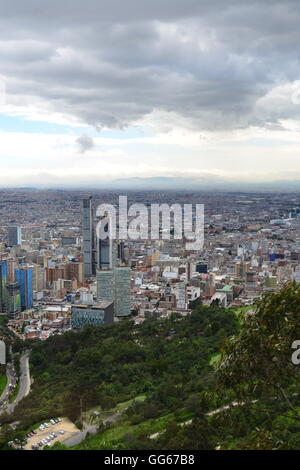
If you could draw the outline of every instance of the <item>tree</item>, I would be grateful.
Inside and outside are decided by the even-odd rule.
[[[256,309],[245,314],[241,327],[240,333],[226,341],[222,352],[222,361],[218,374],[220,385],[233,388],[239,400],[248,402],[260,400],[266,404],[270,404],[274,412],[275,406],[284,404],[286,410],[291,410],[293,419],[300,420],[296,409],[294,393],[300,378],[300,370],[292,364],[291,359],[292,351],[291,347],[294,340],[300,339],[300,285],[294,282],[286,285],[280,291],[273,293],[266,293],[259,302]]]

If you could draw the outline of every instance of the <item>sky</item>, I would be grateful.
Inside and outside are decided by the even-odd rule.
[[[140,178],[193,182],[200,184],[243,184],[300,181],[299,136],[300,132],[300,2],[296,0],[278,1],[186,0],[53,0],[0,0],[0,171],[0,186],[94,186]]]

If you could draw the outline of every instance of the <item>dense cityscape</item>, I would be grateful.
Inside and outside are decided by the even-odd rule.
[[[130,240],[113,242],[110,253],[109,242],[92,240],[96,221],[92,208],[102,201],[117,204],[118,194],[97,192],[87,198],[84,193],[68,191],[7,190],[1,192],[1,295],[1,309],[8,314],[10,327],[25,339],[34,338],[44,339],[72,328],[79,328],[87,324],[108,324],[131,317],[138,323],[149,317],[167,317],[171,312],[188,313],[192,305],[199,300],[204,305],[218,304],[226,308],[251,305],[263,292],[278,289],[288,281],[300,281],[300,196],[296,193],[279,194],[235,193],[183,193],[167,192],[129,193],[129,202],[143,201],[147,204],[162,202],[169,204],[200,203],[205,206],[205,243],[202,251],[186,251],[184,240]],[[88,211],[87,226],[83,229],[84,210]],[[83,249],[85,241],[91,245]],[[82,208],[86,201],[87,209]]]

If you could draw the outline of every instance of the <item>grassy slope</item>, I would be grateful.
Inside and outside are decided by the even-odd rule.
[[[7,384],[7,379],[6,375],[0,375],[0,396],[1,396]]]
[[[107,450],[119,450],[123,449],[123,437],[127,434],[144,434],[149,436],[152,434],[162,432],[166,429],[167,424],[176,420],[179,423],[187,420],[190,416],[187,414],[183,414],[175,419],[174,413],[170,413],[155,419],[148,419],[136,425],[133,425],[128,422],[125,417],[113,427],[100,434],[95,435],[86,439],[81,443],[76,446],[72,447],[72,450],[85,450],[89,449],[94,450],[98,449]]]

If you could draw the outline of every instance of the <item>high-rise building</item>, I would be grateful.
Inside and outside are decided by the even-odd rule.
[[[180,283],[179,284],[177,290],[177,309],[182,310],[186,310],[188,305],[187,290],[187,284],[184,282]]]
[[[130,286],[131,282],[131,271],[129,267],[114,267],[115,277],[115,302],[114,309],[116,317],[125,317],[130,315],[131,311]]]
[[[17,262],[15,258],[8,258],[7,261],[7,282],[10,283],[14,283],[15,281],[15,271],[17,264]]]
[[[246,274],[246,279],[245,288],[255,288],[257,284],[256,279],[256,273],[253,271],[248,271]]]
[[[27,266],[20,266],[16,271],[16,280],[20,285],[21,302],[21,306],[22,310],[25,310],[31,308],[33,304],[33,297],[32,274],[32,268]]]
[[[83,254],[84,274],[84,278],[87,279],[91,278],[93,273],[92,264],[93,242],[93,231],[92,208],[92,198],[93,197],[89,196],[83,199],[83,221],[82,219],[83,227]]]
[[[0,312],[4,312],[6,311],[7,299],[7,290],[6,286],[7,280],[7,263],[5,260],[1,260],[3,261],[0,261]]]
[[[39,292],[43,291],[43,290],[46,286],[46,281],[45,268],[41,266],[38,264],[33,264],[32,268],[33,270],[32,278],[33,286],[33,290]]]
[[[8,228],[8,246],[12,247],[17,245],[21,245],[22,242],[21,237],[21,228],[17,226],[12,226]]]
[[[97,242],[97,268],[100,269],[108,269],[112,268],[112,241],[108,238],[104,240],[98,239]]]
[[[73,260],[69,262],[68,262],[65,267],[65,278],[68,279],[72,280],[76,279],[76,280],[80,285],[83,281],[83,264],[77,260]]]
[[[53,282],[58,280],[59,279],[65,279],[66,277],[66,267],[63,265],[59,265],[61,266],[46,267],[45,270],[46,282],[50,284],[50,287],[53,283]]]
[[[249,271],[250,263],[246,262],[237,262],[235,265],[235,276],[242,279],[245,278],[247,272]]]
[[[115,240],[111,239],[109,232],[109,223],[108,221],[104,228],[104,232],[107,233],[107,237],[104,239],[97,239],[96,245],[97,247],[97,269],[110,269],[114,268],[117,264],[117,260],[121,258],[123,252],[121,246],[122,242],[118,242]]]
[[[116,317],[125,317],[130,315],[131,311],[130,287],[131,281],[131,271],[129,267],[114,267],[116,268],[105,270],[97,270],[97,298],[101,301],[114,301],[114,313]]]
[[[119,259],[121,263],[125,263],[125,246],[124,241],[120,241],[118,244],[118,259]]]
[[[114,291],[115,286],[114,285],[115,282],[114,277],[114,270],[109,269],[107,270],[97,270],[97,298],[102,301],[114,301],[115,296]]]
[[[20,284],[16,282],[12,283],[8,283],[7,286],[7,311],[8,315],[12,317],[21,311],[21,299],[20,288]]]

